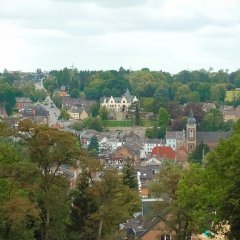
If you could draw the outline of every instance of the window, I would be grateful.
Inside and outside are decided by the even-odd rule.
[[[160,239],[161,240],[171,240],[171,239],[170,235],[163,235],[165,236],[161,236]]]
[[[191,138],[193,138],[193,129],[190,129],[189,136]]]

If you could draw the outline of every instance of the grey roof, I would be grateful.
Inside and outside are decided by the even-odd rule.
[[[211,142],[217,142],[221,139],[225,139],[229,137],[230,137],[231,133],[231,131],[225,132],[224,131],[218,132],[200,132],[202,131],[198,132],[197,130],[196,134],[196,138],[198,143],[202,142],[206,143]]]
[[[49,114],[49,112],[42,106],[36,106],[34,107],[35,113],[35,115],[38,116],[43,116],[47,117]]]
[[[155,175],[158,174],[161,168],[161,166],[157,165],[147,165],[145,166],[140,166],[138,170],[141,173],[140,178],[141,179],[151,180],[152,179],[157,176]]]
[[[130,93],[129,89],[127,88],[124,94],[122,95],[125,96],[128,102],[132,102],[133,98],[133,97]]]
[[[132,131],[131,132],[124,135],[122,139],[123,139],[124,142],[135,142],[139,143],[139,144],[144,142],[142,138],[137,134]]]
[[[145,143],[148,144],[148,143],[151,144],[149,143],[156,144],[163,144],[164,142],[164,140],[162,139],[156,139],[158,138],[151,139],[147,138],[149,139],[146,139]]]
[[[185,132],[183,131],[167,131],[166,134],[165,138],[168,139],[183,139],[184,141],[185,137]]]
[[[126,101],[130,103],[132,102],[134,97],[131,95],[129,89],[127,88],[123,95],[122,96],[122,97],[113,97],[115,102],[118,103],[120,103],[122,99],[123,96],[128,100]],[[100,102],[103,102],[105,100],[108,102],[109,101],[111,97],[104,97],[106,96],[100,98]]]
[[[187,124],[196,124],[196,119],[194,118],[192,109],[191,108],[187,122]]]
[[[32,100],[28,97],[16,97],[16,102],[21,102],[28,103],[32,103]]]

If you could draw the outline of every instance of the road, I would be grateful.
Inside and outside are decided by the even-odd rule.
[[[48,94],[44,102],[46,103],[40,103],[40,105],[44,107],[49,113],[49,125],[55,125],[58,121],[59,123],[58,116],[60,115],[60,111],[54,104],[51,99],[49,95]],[[40,81],[35,83],[35,88],[39,90],[43,89],[47,90],[43,87],[42,80]]]
[[[44,105],[45,109],[49,112],[50,115],[49,120],[49,124],[50,126],[55,124],[60,121],[58,119],[58,118],[60,114],[60,110],[56,107],[48,95],[45,100],[46,104]]]

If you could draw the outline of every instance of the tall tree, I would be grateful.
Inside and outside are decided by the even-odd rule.
[[[6,137],[5,140],[0,139],[0,239],[14,239],[33,240],[35,232],[38,229],[40,221],[39,214],[39,209],[31,197],[32,185],[32,181],[34,181],[34,175],[36,172],[36,168],[29,163],[22,154],[16,143],[6,142]],[[0,136],[2,131],[0,126]],[[6,133],[4,129],[3,136]]]
[[[119,224],[125,221],[131,217],[134,212],[139,210],[139,201],[138,192],[132,190],[127,186],[123,184],[122,177],[118,174],[116,170],[109,169],[104,171],[101,181],[97,181],[91,190],[95,193],[95,197],[100,205],[98,209],[95,214],[93,214],[94,219],[98,221],[98,240],[109,239],[113,239],[114,233],[119,229]]]
[[[169,234],[175,234],[175,239],[179,240],[183,240],[188,239],[191,233],[189,229],[189,225],[190,219],[187,213],[187,209],[183,208],[182,206],[178,204],[177,194],[178,186],[179,181],[181,177],[181,172],[183,171],[179,166],[175,166],[171,164],[167,164],[160,172],[156,179],[150,186],[152,196],[157,198],[161,198],[163,200],[152,204],[150,207],[153,211],[153,217],[157,216],[167,225],[169,230]]]
[[[132,164],[129,159],[129,161],[126,162],[123,167],[123,184],[128,186],[130,189],[134,189],[137,190],[138,188],[137,172],[136,171],[133,164]]]
[[[240,209],[239,200],[240,195],[239,188],[239,169],[240,163],[239,159],[240,135],[240,122],[238,121],[235,126],[233,134],[229,139],[222,140],[215,150],[208,155],[206,161],[206,171],[209,176],[212,176],[208,180],[209,187],[207,189],[211,197],[211,204],[217,218],[214,222],[215,228],[220,222],[222,226],[225,224],[229,226],[229,230],[226,234],[229,240],[233,240],[238,239],[240,232],[239,226],[240,222],[239,218],[240,214],[239,209]]]
[[[108,116],[108,112],[105,106],[103,107],[101,107],[99,111],[99,114],[102,120],[107,120]]]
[[[162,107],[159,109],[158,116],[158,123],[160,127],[167,127],[170,121],[170,116],[167,110],[165,110],[167,109]]]
[[[203,119],[202,124],[200,126],[201,129],[207,131],[217,131],[224,130],[225,125],[223,116],[222,112],[218,109],[210,109],[206,114]]]
[[[140,124],[141,119],[140,118],[140,105],[138,101],[135,106],[135,122],[136,126],[139,126]]]
[[[41,216],[42,224],[41,233],[42,239],[47,240],[56,238],[59,239],[64,239],[66,232],[65,226],[68,216],[68,211],[66,202],[68,187],[68,181],[58,174],[60,166],[64,164],[74,165],[77,159],[79,159],[80,155],[79,147],[75,138],[72,134],[54,129],[44,125],[34,125],[29,121],[22,121],[19,126],[20,133],[26,133],[20,135],[27,144],[31,161],[37,165],[38,171],[38,175],[40,179],[40,185],[38,199],[38,203],[41,210]]]
[[[99,152],[99,143],[97,138],[95,135],[90,138],[90,142],[88,146],[88,149],[89,151],[96,150],[94,151]]]

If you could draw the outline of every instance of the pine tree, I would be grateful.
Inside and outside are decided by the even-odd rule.
[[[140,124],[140,120],[141,122],[140,117],[140,106],[138,102],[137,101],[135,108],[135,122],[136,126],[139,126]]]
[[[129,163],[131,162],[129,160],[123,167],[123,184],[129,186],[130,189],[136,189],[137,191],[138,187],[138,183],[136,171],[134,168],[133,164]]]
[[[88,148],[89,151],[95,150],[95,151],[99,152],[99,145],[98,140],[96,136],[92,136],[90,140],[90,142]]]
[[[68,228],[69,232],[69,238],[73,240],[81,239],[88,240],[93,240],[97,238],[97,224],[90,216],[97,211],[98,207],[97,201],[90,191],[90,186],[91,178],[88,172],[85,169],[79,177],[77,187],[71,194],[73,201],[71,208],[71,223]]]

